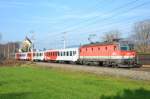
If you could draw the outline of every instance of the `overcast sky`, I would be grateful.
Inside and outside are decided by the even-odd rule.
[[[95,34],[98,36],[94,39],[100,41],[105,32],[116,29],[121,31],[123,33],[122,37],[126,37],[132,33],[134,23],[146,19],[150,19],[150,0],[0,0],[0,31],[3,36],[3,42],[14,41],[21,41],[27,36],[31,37],[32,36],[31,32],[34,32],[35,43],[37,48],[59,48],[63,46],[63,32],[67,32],[66,36],[67,40],[67,46],[82,44],[88,42],[88,34]]]

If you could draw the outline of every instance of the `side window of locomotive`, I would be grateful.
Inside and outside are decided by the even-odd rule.
[[[87,47],[86,50],[87,51],[88,51]]]
[[[94,50],[92,47],[92,52]]]
[[[106,50],[109,48],[105,47],[105,51]]]
[[[118,50],[117,49],[116,45],[115,47],[114,45],[114,51]]]
[[[129,44],[129,50],[134,50],[134,44]]]

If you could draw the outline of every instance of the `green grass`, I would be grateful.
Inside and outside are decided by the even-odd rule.
[[[79,72],[75,72],[62,70],[52,69],[41,68],[31,67],[1,67],[0,70],[0,99],[150,99],[150,82],[148,81],[137,81],[125,78],[118,78],[103,76],[99,76],[92,74],[85,73]]]

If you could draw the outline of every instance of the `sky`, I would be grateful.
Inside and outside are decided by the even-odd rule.
[[[34,41],[36,48],[40,49],[47,48],[47,49],[52,48],[63,48],[63,39],[65,35],[66,41],[66,45],[71,46],[89,43],[88,40],[89,35],[94,34],[97,36],[93,38],[93,41],[101,41],[105,33],[114,30],[118,30],[122,33],[122,37],[127,37],[133,33],[133,28],[135,23],[143,20],[150,19],[150,0],[0,0],[0,32],[2,35],[2,42],[4,43],[14,41],[23,41],[26,36],[30,37]]]

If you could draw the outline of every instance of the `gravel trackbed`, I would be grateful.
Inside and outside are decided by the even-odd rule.
[[[65,64],[49,63],[45,63],[37,62],[36,64],[39,66],[46,67],[55,68],[68,69],[66,70],[82,71],[92,73],[99,75],[106,75],[118,77],[125,77],[137,80],[146,80],[150,81],[150,72],[148,71],[142,71],[131,69],[115,68],[100,67],[92,66],[77,65],[69,64]]]

